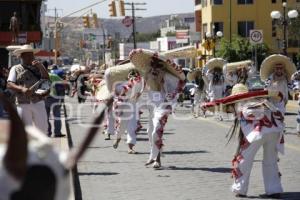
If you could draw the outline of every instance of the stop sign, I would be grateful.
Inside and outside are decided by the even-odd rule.
[[[130,27],[132,25],[133,21],[131,18],[132,17],[126,16],[122,21],[122,22],[126,27]]]

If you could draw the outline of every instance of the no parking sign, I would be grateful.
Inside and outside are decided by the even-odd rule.
[[[259,44],[263,43],[263,31],[261,30],[250,30],[250,43],[253,44]]]

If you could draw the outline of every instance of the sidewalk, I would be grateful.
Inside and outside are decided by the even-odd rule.
[[[296,100],[289,100],[286,106],[287,111],[290,112],[297,112],[299,108],[298,101]]]
[[[62,109],[63,109],[61,114],[62,126],[61,132],[67,136],[65,137],[55,138],[51,138],[51,140],[54,146],[60,151],[68,152],[70,148],[69,149],[68,140],[68,135],[66,127],[66,120],[65,115],[63,107]],[[73,176],[72,172],[71,171],[70,178],[70,195],[69,200],[73,200],[75,199],[74,195],[74,191]],[[53,128],[53,120],[51,120],[51,124]]]

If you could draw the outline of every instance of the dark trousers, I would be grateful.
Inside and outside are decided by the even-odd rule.
[[[57,99],[50,96],[45,100],[45,104],[48,120],[48,134],[50,137],[52,133],[50,119],[49,121],[50,112],[52,111],[54,119],[54,134],[56,135],[60,135],[61,133],[61,107],[63,100],[64,99]]]

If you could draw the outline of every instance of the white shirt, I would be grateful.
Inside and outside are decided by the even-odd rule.
[[[11,82],[15,83],[17,78],[16,70],[16,66],[14,66],[10,69],[7,81],[10,82]]]

